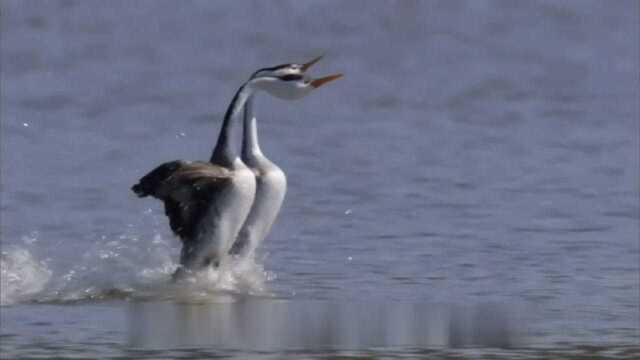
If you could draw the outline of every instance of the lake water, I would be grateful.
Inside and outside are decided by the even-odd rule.
[[[251,1],[4,1],[0,2],[1,40],[1,266],[0,349],[3,357],[196,358],[203,357],[302,358],[359,355],[372,358],[459,357],[567,357],[632,358],[640,355],[640,85],[640,4],[636,1]],[[223,113],[236,88],[256,69],[281,63],[306,61],[320,53],[326,56],[311,72],[317,76],[343,71],[346,77],[297,102],[285,102],[262,94],[255,100],[263,151],[287,173],[289,188],[279,220],[259,250],[258,260],[203,274],[194,284],[176,286],[167,284],[178,258],[179,242],[171,233],[160,202],[136,197],[128,188],[156,164],[175,159],[207,159],[214,144]],[[476,335],[487,331],[496,335],[490,341]],[[345,328],[358,339],[339,335]]]

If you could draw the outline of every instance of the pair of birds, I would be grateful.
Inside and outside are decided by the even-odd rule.
[[[226,111],[218,139],[209,162],[176,160],[162,164],[140,179],[131,189],[140,197],[151,196],[163,201],[172,231],[180,238],[183,244],[180,257],[180,266],[173,275],[173,279],[180,279],[186,274],[212,265],[217,266],[229,255],[251,257],[259,244],[267,235],[279,212],[286,192],[286,178],[284,172],[264,155],[259,147],[256,120],[253,111],[253,95],[261,90],[281,99],[292,100],[302,98],[321,86],[342,77],[340,73],[312,80],[305,72],[322,58],[318,57],[304,64],[285,64],[258,70],[238,89]],[[240,155],[234,145],[233,130],[236,124],[235,119],[243,109],[244,116],[242,150]]]

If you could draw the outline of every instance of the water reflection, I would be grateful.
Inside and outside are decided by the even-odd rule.
[[[522,345],[523,329],[516,325],[516,313],[512,307],[495,304],[475,306],[450,306],[434,304],[418,304],[379,302],[360,302],[346,303],[323,301],[309,301],[256,298],[227,296],[219,298],[215,303],[133,302],[129,312],[129,340],[132,347],[144,349],[161,349],[187,347],[206,347],[250,351],[277,351],[293,349],[317,350],[340,349],[365,349],[381,347],[437,348],[482,347],[509,348]]]

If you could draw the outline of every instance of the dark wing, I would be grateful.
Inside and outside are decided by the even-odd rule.
[[[188,165],[189,163],[181,160],[177,160],[162,164],[140,179],[138,183],[131,188],[133,192],[140,197],[152,196],[157,197],[164,183],[177,171],[181,168]]]
[[[212,202],[216,195],[222,191],[230,182],[230,170],[209,163],[199,162],[188,162],[179,160],[162,164],[141,179],[132,189],[139,197],[151,196],[163,200],[165,207],[165,213],[169,218],[171,229],[184,241],[195,238],[199,227],[199,223],[212,207]]]

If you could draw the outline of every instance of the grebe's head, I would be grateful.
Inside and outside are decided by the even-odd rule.
[[[325,84],[340,78],[343,74],[336,74],[314,79],[305,74],[308,69],[322,58],[321,56],[303,64],[285,64],[258,70],[251,77],[248,82],[249,85],[282,99],[291,100],[302,98],[321,86]]]

